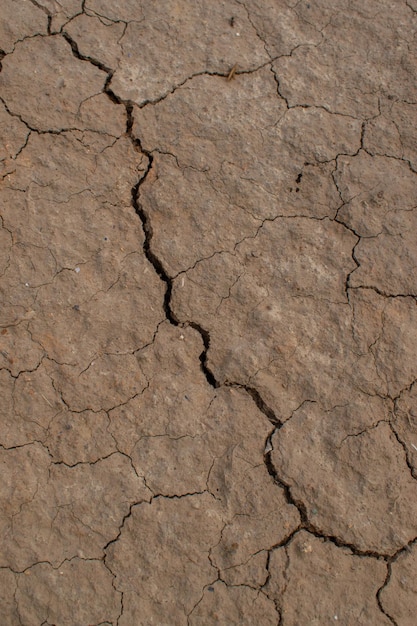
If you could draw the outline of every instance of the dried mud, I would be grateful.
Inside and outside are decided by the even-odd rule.
[[[212,4],[196,0],[119,0],[3,0],[0,22],[0,156],[1,178],[0,211],[0,461],[0,610],[2,626],[199,626],[215,625],[414,625],[417,605],[417,281],[417,182],[417,3],[413,0],[224,0]]]

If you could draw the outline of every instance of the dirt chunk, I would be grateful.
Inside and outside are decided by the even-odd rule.
[[[321,106],[330,111],[360,118],[370,118],[379,114],[378,92],[383,99],[389,98],[415,102],[416,86],[412,77],[412,63],[407,41],[413,40],[415,26],[410,18],[410,11],[406,4],[396,5],[391,0],[381,3],[372,2],[348,4],[342,0],[331,5],[327,1],[298,3],[297,8],[303,18],[319,25],[322,38],[318,45],[300,45],[290,55],[281,57],[274,62],[274,68],[280,87],[280,92],[291,106],[302,105]],[[388,54],[386,43],[388,39],[393,43],[395,54]]]
[[[198,1],[191,4],[183,0],[163,0],[154,6],[144,1],[138,3],[132,16],[138,16],[128,23],[121,41],[123,54],[111,82],[111,87],[119,97],[142,105],[149,101],[157,101],[193,76],[205,73],[220,73],[226,76],[237,61],[241,70],[254,70],[270,60],[262,41],[258,37],[242,5],[238,3],[233,2],[233,14],[240,27],[235,29],[230,27],[230,7],[223,3],[207,7],[204,2]],[[123,8],[119,11],[112,6],[112,18],[127,19]]]
[[[48,451],[37,442],[20,448],[0,451],[4,480],[0,495],[2,509],[1,532],[10,539],[2,552],[0,567],[9,567],[15,571],[22,571],[40,561],[47,559],[55,568],[65,560],[77,557],[89,559],[102,558],[103,546],[117,535],[120,521],[129,511],[129,502],[139,502],[150,499],[150,492],[134,471],[128,459],[121,454],[114,454],[91,465],[81,463],[71,468],[63,464],[52,464]]]
[[[222,525],[218,504],[213,496],[207,493],[176,499],[157,498],[148,504],[134,507],[131,515],[125,522],[120,539],[109,546],[106,563],[115,576],[117,588],[124,593],[124,610],[120,620],[121,626],[139,622],[156,621],[161,624],[170,622],[186,626],[188,616],[201,597],[203,586],[214,583],[217,577],[216,569],[209,560],[210,548],[218,542]],[[159,590],[161,584],[165,590],[164,603],[160,601]],[[204,533],[199,532],[203,524],[205,529]]]
[[[254,74],[243,74],[232,90],[218,77],[199,76],[193,79],[192,86],[185,85],[156,105],[135,111],[134,133],[141,138],[143,147],[155,153],[153,171],[141,189],[141,203],[155,226],[153,249],[164,261],[168,273],[172,276],[193,266],[196,262],[222,251],[233,252],[234,246],[245,238],[254,237],[263,220],[271,220],[278,216],[305,216],[321,218],[335,215],[340,200],[331,175],[333,167],[330,163],[340,152],[354,154],[360,146],[360,124],[352,119],[327,113],[321,109],[295,109],[288,111],[276,94],[276,84],[270,71],[266,68]],[[184,206],[183,219],[178,220],[178,212]]]
[[[302,530],[294,538],[288,546],[273,551],[269,565],[271,576],[266,588],[268,595],[273,598],[280,608],[281,618],[287,626],[295,626],[299,624],[342,624],[346,626],[353,623],[364,625],[377,623],[386,626],[392,623],[388,617],[382,613],[378,605],[376,595],[379,589],[384,583],[386,575],[386,565],[377,559],[360,557],[353,554],[347,549],[340,549],[330,542],[325,542]],[[314,579],[314,586],[308,583]]]
[[[47,31],[47,16],[43,10],[28,0],[24,0],[20,3],[13,0],[3,0],[0,20],[0,49],[5,53],[11,53],[17,43],[25,38],[29,38],[39,34],[45,35]]]
[[[60,36],[53,37],[33,37],[17,44],[14,53],[3,60],[3,69],[0,75],[0,83],[3,96],[11,112],[20,117],[31,127],[43,131],[55,131],[79,127],[79,107],[86,99],[101,92],[105,79],[105,74],[95,67],[74,57],[68,43]],[[16,68],[20,68],[20,81],[15,81]],[[36,68],[32,67],[32,58],[37,58]]]
[[[315,526],[321,531],[355,547],[362,552],[372,552],[382,554],[394,554],[417,535],[415,497],[417,490],[416,480],[409,473],[403,448],[397,440],[387,423],[382,422],[369,430],[351,434],[341,437],[339,423],[343,418],[343,412],[337,410],[323,414],[315,404],[299,410],[294,415],[273,438],[272,459],[278,473],[290,487],[294,498],[305,503],[308,517]],[[334,468],[338,468],[337,477]]]
[[[415,604],[417,595],[417,588],[415,583],[417,567],[417,561],[416,546],[412,545],[409,550],[403,552],[392,565],[391,575],[387,584],[382,590],[380,596],[382,605],[386,613],[400,626],[411,626],[414,619],[414,613],[412,608]]]
[[[42,623],[46,621],[64,626],[71,626],[75,624],[92,624],[108,622],[112,623],[119,616],[121,596],[113,587],[111,574],[100,561],[75,558],[63,563],[55,569],[46,563],[39,563],[28,569],[18,577],[18,587],[16,595],[16,601],[21,619],[28,624]]]

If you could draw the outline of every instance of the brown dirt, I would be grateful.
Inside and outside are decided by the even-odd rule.
[[[0,18],[0,168],[0,389],[0,617],[1,626],[235,626],[379,625],[415,626],[417,605],[417,179],[417,0],[225,0],[209,3],[198,0],[3,0]]]

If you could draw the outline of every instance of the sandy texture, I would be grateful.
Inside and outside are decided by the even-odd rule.
[[[3,626],[189,626],[414,625],[417,601],[417,410],[416,79],[417,3],[413,0],[225,0],[211,4],[196,0],[64,0],[4,0],[0,17],[0,534],[0,621]]]

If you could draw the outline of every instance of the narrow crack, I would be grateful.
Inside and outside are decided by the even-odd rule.
[[[360,263],[356,256],[356,249],[360,242],[361,238],[355,231],[340,220],[336,216],[334,221],[342,225],[353,234],[357,237],[357,241],[355,243],[352,248],[351,255],[352,259],[356,266],[346,275],[345,284],[345,292],[347,301],[350,305],[350,296],[349,294],[351,287],[350,283],[351,277],[355,271],[357,271],[361,264]]]
[[[283,422],[277,417],[273,410],[269,407],[260,394],[256,388],[248,385],[236,383],[229,383],[227,382],[223,385],[225,386],[244,389],[247,393],[252,399],[258,408],[268,419],[273,425],[278,427],[282,426]]]
[[[283,490],[287,503],[295,507],[299,512],[301,523],[301,527],[308,529],[311,526],[307,515],[307,509],[303,502],[295,500],[291,492],[290,486],[279,477],[276,469],[272,461],[272,450],[269,449],[268,443],[271,437],[269,434],[265,448],[268,451],[264,453],[264,462],[269,474],[273,479],[274,482]]]
[[[381,596],[382,591],[386,588],[390,581],[392,573],[392,563],[387,563],[387,574],[384,582],[382,586],[378,590],[376,594],[376,598],[378,606],[382,614],[386,616],[389,621],[396,626],[398,626],[397,622],[388,614],[384,608],[382,603]]]
[[[103,547],[103,555],[104,553],[103,561],[109,571],[113,574],[112,569],[106,564],[107,551],[109,547],[117,542],[120,537],[124,527],[126,520],[131,517],[132,513],[134,507],[146,503],[146,499],[141,501],[137,501],[129,505],[129,511],[124,515],[122,520],[119,526],[116,536],[112,539],[107,542]]]
[[[389,422],[390,429],[394,436],[397,441],[403,450],[406,464],[410,472],[412,478],[415,480],[417,479],[414,466],[410,459],[409,453],[405,443],[400,436],[392,422]],[[395,413],[395,408],[394,411]]]
[[[80,52],[77,44],[71,36],[65,31],[63,31],[62,36],[69,44],[71,48],[73,54],[77,59],[81,60],[86,61],[97,67],[102,71],[108,74],[109,77],[107,78],[106,83],[111,80],[112,72],[111,68],[107,67],[104,63],[94,58],[84,55]]]
[[[132,188],[132,205],[141,222],[145,238],[143,249],[145,256],[159,277],[165,284],[165,290],[163,308],[167,319],[173,326],[178,326],[179,322],[173,313],[171,307],[172,282],[159,258],[153,252],[150,245],[153,237],[153,230],[148,216],[139,201],[139,191],[140,187],[145,181],[152,166],[153,158],[151,154],[142,150],[149,160],[148,167],[140,181]]]
[[[369,285],[357,285],[355,286],[349,286],[349,289],[356,290],[360,290],[360,289],[373,291],[379,295],[383,297],[388,299],[403,298],[412,298],[417,301],[417,294],[407,293],[392,293],[386,292],[375,286]],[[356,268],[349,274],[352,274]],[[358,268],[360,265],[358,263]],[[357,243],[355,246],[356,247]]]
[[[220,388],[220,383],[216,379],[213,373],[208,366],[208,351],[210,347],[210,335],[208,331],[203,328],[197,323],[193,322],[188,322],[189,326],[195,329],[200,335],[203,341],[204,349],[200,355],[201,368],[205,376],[207,381],[211,387],[216,388]]]

